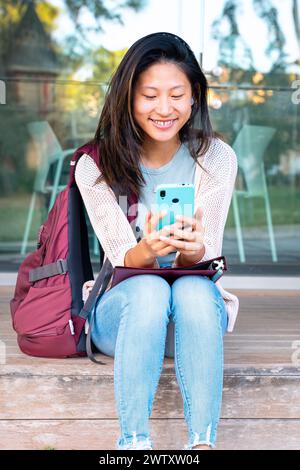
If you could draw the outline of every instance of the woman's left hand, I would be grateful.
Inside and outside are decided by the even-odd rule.
[[[163,227],[161,230],[162,236],[161,234],[160,239],[174,247],[187,259],[191,259],[191,262],[198,257],[200,257],[203,252],[204,245],[203,241],[204,235],[204,229],[202,223],[202,211],[199,207],[193,217],[194,218],[186,216],[176,216],[177,222],[171,225]]]

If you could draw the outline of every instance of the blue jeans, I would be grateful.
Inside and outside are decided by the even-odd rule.
[[[165,356],[174,358],[176,376],[183,400],[184,414],[188,429],[189,441],[185,448],[189,449],[196,444],[207,444],[215,447],[217,429],[221,408],[223,380],[223,339],[227,326],[227,314],[224,301],[216,285],[208,278],[195,275],[179,277],[171,286],[159,275],[144,274],[128,278],[104,293],[96,306],[94,327],[91,334],[93,342],[99,351],[114,358],[114,389],[121,434],[117,441],[117,449],[129,448],[139,441],[151,443],[149,432],[149,419]]]

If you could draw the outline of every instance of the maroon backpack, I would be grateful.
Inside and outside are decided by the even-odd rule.
[[[17,334],[18,344],[21,350],[28,355],[55,358],[60,358],[89,355],[92,360],[99,363],[93,356],[90,334],[92,325],[87,329],[85,327],[88,316],[96,300],[104,293],[113,270],[112,266],[108,259],[102,264],[100,272],[87,300],[84,305],[82,299],[82,286],[85,281],[94,279],[92,267],[90,260],[87,227],[82,198],[75,181],[75,167],[80,157],[85,153],[89,154],[100,169],[99,153],[94,145],[86,144],[78,149],[74,154],[70,163],[71,167],[69,181],[65,189],[59,193],[51,210],[39,230],[38,237],[37,249],[26,257],[20,266],[13,298],[10,303],[13,327]],[[128,199],[129,204],[135,203],[135,196],[131,194]],[[137,214],[129,216],[127,208],[126,214],[129,222],[133,220]],[[119,193],[115,186],[113,190],[119,203]],[[103,250],[100,244],[100,261],[104,256]]]

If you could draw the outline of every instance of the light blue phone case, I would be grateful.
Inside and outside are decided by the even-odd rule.
[[[176,222],[176,215],[184,215],[190,217],[194,217],[194,199],[195,191],[194,184],[188,183],[182,183],[180,184],[161,184],[156,187],[156,212],[163,210],[167,210],[167,215],[158,222],[156,230],[159,231],[166,225],[170,225]],[[165,190],[165,195],[161,192]]]

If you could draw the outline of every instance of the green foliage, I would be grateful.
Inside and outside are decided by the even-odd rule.
[[[5,57],[6,54],[11,44],[13,35],[14,35],[16,28],[27,8],[28,2],[21,0],[0,0],[0,56]],[[42,0],[36,0],[36,11],[46,31],[50,33],[56,28],[55,23],[60,11],[57,7],[53,6],[50,1]]]
[[[220,52],[219,64],[235,69],[240,67],[249,70],[253,69],[253,64],[251,50],[247,45],[239,28],[238,16],[241,12],[242,2],[239,0],[226,0],[223,9],[222,14],[214,21],[212,30],[213,36],[219,43],[219,54]],[[267,27],[268,31],[268,41],[265,47],[265,53],[272,61],[271,72],[276,71],[284,71],[288,64],[288,56],[285,51],[286,40],[281,26],[277,8],[271,0],[252,0],[253,9],[257,16],[263,20]],[[300,53],[300,39],[299,14],[296,0],[292,4],[292,10],[294,25],[294,30]],[[227,24],[227,31],[222,27]]]
[[[118,22],[123,25],[122,12],[126,9],[131,9],[137,12],[144,8],[149,0],[116,0],[113,8],[106,6],[107,2],[104,0],[64,0],[66,8],[75,27],[75,31],[64,40],[63,48],[65,52],[65,59],[68,59],[80,66],[85,60],[91,60],[94,49],[94,45],[89,39],[90,33],[103,31],[102,25],[103,21],[111,21]],[[87,25],[81,21],[81,12],[88,10],[94,19],[94,25],[85,26]]]
[[[95,51],[93,55],[93,79],[94,79],[103,83],[108,82],[114,72],[122,59],[126,52],[126,49],[122,49],[117,51],[110,51],[104,48],[105,47],[101,47]]]
[[[74,71],[80,67],[89,59],[91,60],[94,52],[94,45],[89,40],[89,34],[92,30],[97,32],[102,31],[102,21],[117,21],[123,25],[122,12],[126,9],[131,9],[137,12],[144,8],[148,0],[123,0],[115,1],[114,9],[106,6],[107,2],[103,0],[64,0],[66,9],[74,25],[74,32],[69,35],[59,44],[53,44],[62,67],[70,71]],[[28,0],[0,0],[0,64],[3,61],[12,43],[12,38],[19,23],[28,5]],[[43,0],[30,0],[34,2],[36,11],[46,31],[50,34],[56,29],[56,21],[60,13],[60,9],[53,5],[51,1]],[[88,10],[92,15],[95,21],[94,26],[86,26],[81,20],[81,14],[84,10]]]

